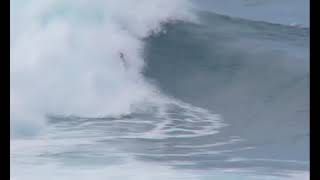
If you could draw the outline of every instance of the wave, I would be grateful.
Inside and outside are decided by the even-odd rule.
[[[224,66],[237,66],[242,60],[230,61],[231,58],[223,55],[219,56],[205,52],[214,49],[228,48],[218,41],[230,41],[236,37],[231,33],[239,33],[238,37],[247,37],[251,32],[252,38],[238,38],[232,46],[242,45],[244,43],[256,44],[259,38],[271,46],[271,37],[290,41],[290,48],[298,48],[305,45],[305,40],[309,29],[299,29],[265,23],[253,23],[249,21],[216,14],[201,12],[201,24],[191,10],[191,4],[187,1],[159,1],[134,3],[130,1],[124,3],[98,1],[93,3],[88,1],[74,2],[53,1],[39,2],[35,0],[27,3],[16,1],[11,1],[11,41],[10,98],[11,116],[13,129],[26,129],[34,123],[36,130],[42,124],[45,114],[54,114],[67,116],[72,115],[89,117],[114,116],[133,113],[133,105],[148,101],[159,101],[161,94],[155,82],[164,90],[184,87],[179,82],[189,79],[201,78],[197,73],[208,73],[202,69],[196,69],[200,66],[209,68],[214,65],[204,61],[195,65],[195,60],[205,56],[217,59],[213,62],[221,65],[223,70]],[[152,58],[143,56],[146,41],[144,39],[156,41],[153,45],[161,44],[161,40],[167,38],[176,43],[183,42],[189,45],[187,40],[201,43],[204,38],[210,39],[212,45],[218,47],[208,47],[208,41],[203,44],[192,44],[196,50],[188,54],[189,63],[188,68],[182,70],[195,73],[186,75],[180,71],[179,59],[175,58],[180,55],[169,51],[167,57],[162,58],[162,53],[154,52]],[[202,31],[195,34],[188,34],[189,38],[183,41],[181,36],[171,37],[166,31],[171,29],[166,25],[179,29]],[[163,70],[162,74],[167,73],[165,77],[157,77],[164,66],[172,65],[167,61],[169,60],[175,63],[173,67],[176,76],[168,77],[169,73]],[[124,68],[119,57],[119,52],[124,52],[130,66],[129,70]],[[173,20],[177,20],[193,22],[197,24],[162,24]],[[161,56],[160,64],[152,65],[149,60]],[[220,81],[233,74],[231,73],[215,75]],[[185,92],[181,91],[172,95],[179,99],[186,100],[182,97]],[[148,81],[142,76],[141,71],[146,71],[146,77],[150,75],[154,82]],[[149,9],[143,14],[135,14],[140,9]],[[187,102],[198,104],[200,97]],[[183,45],[179,49],[171,48],[175,51],[185,52]],[[215,88],[211,96],[215,96],[219,92]],[[250,64],[246,57],[242,57],[244,62]],[[178,82],[169,85],[169,79]],[[281,43],[276,46],[286,46],[287,43]],[[129,7],[133,7],[132,11],[125,10]],[[147,67],[143,58],[148,59]],[[298,56],[299,51],[293,52]],[[299,55],[305,57],[304,52]],[[203,24],[209,24],[205,28]],[[232,31],[227,29],[237,29]],[[223,89],[223,85],[218,85]],[[257,38],[253,36],[262,36]]]
[[[272,178],[298,176],[307,177],[309,157],[309,50],[309,29],[249,20],[201,11],[195,11],[189,1],[176,0],[136,1],[64,1],[60,0],[44,1],[31,0],[27,2],[11,1],[10,93],[10,116],[12,135],[10,154],[13,169],[12,178],[23,179],[41,178],[53,172],[61,177],[88,179],[94,177],[122,179],[149,178],[157,177],[166,179],[183,177],[194,179],[217,177],[237,179],[242,176],[255,179],[257,174]],[[135,166],[142,170],[149,166],[150,175],[140,171],[137,177],[132,171],[122,171]],[[122,54],[129,68],[122,66]],[[73,173],[85,166],[83,174]],[[214,168],[225,172],[220,173],[212,174]],[[161,168],[160,174],[153,170]],[[28,135],[37,135],[29,140]],[[116,177],[111,177],[110,172],[115,173]]]
[[[164,93],[196,106],[207,109],[220,115],[224,123],[229,124],[217,136],[221,137],[234,136],[239,136],[247,141],[247,145],[253,145],[256,150],[241,154],[249,157],[256,158],[260,156],[275,157],[274,152],[277,152],[277,158],[299,159],[307,162],[309,158],[308,148],[309,126],[309,29],[281,25],[229,17],[212,13],[202,12],[199,14],[201,23],[196,24],[182,22],[178,25],[167,25],[165,34],[151,37],[147,39],[144,54],[147,64],[144,74],[147,78],[152,79]]]

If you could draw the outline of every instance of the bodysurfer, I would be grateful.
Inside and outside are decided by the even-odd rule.
[[[127,63],[123,53],[121,52],[120,51],[119,55],[122,61],[124,67],[127,69]]]

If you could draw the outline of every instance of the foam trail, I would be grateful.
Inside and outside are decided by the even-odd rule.
[[[145,81],[140,73],[145,65],[141,53],[143,46],[141,39],[148,36],[152,33],[161,31],[161,23],[171,20],[195,20],[190,11],[190,2],[182,0],[147,0],[133,1],[125,0],[121,1],[115,0],[104,1],[100,0],[71,0],[67,1],[57,0],[51,0],[43,1],[39,0],[19,1],[10,1],[11,6],[10,23],[10,39],[11,43],[10,50],[10,103],[11,127],[14,133],[18,132],[26,134],[34,133],[44,125],[44,115],[49,114],[55,114],[85,116],[95,116],[116,115],[130,113],[133,105],[155,96],[157,91],[154,87]],[[119,58],[119,52],[123,52],[128,62],[129,69],[124,69]]]

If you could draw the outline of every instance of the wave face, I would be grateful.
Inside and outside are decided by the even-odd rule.
[[[200,12],[201,24],[184,23],[166,27],[167,34],[148,38],[145,53],[148,65],[144,75],[156,81],[161,89],[168,94],[184,101],[220,114],[224,123],[229,124],[215,138],[224,138],[230,136],[239,136],[246,141],[239,146],[249,146],[254,148],[233,155],[246,159],[261,159],[293,160],[305,162],[309,161],[309,58],[309,29],[292,27],[245,20],[204,12]],[[257,167],[260,163],[240,160],[231,163],[225,166],[240,166]],[[280,169],[281,163],[265,163],[264,167],[271,165]],[[221,162],[210,162],[215,166],[223,166]],[[304,168],[308,167],[305,163]]]
[[[55,178],[87,180],[92,179],[128,179],[132,180],[171,179],[309,179],[309,29],[246,20],[205,12],[194,12],[191,2],[181,0],[127,1],[61,1],[46,1],[31,0],[27,1],[11,1],[10,93],[11,139],[10,144],[11,180]],[[120,51],[124,54],[128,67],[121,64]]]

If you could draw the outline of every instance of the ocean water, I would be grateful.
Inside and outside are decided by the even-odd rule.
[[[257,11],[251,12],[250,16],[235,7],[259,4],[259,8],[277,6],[275,2],[270,6],[260,1],[236,1],[220,9],[221,2],[196,2],[181,0],[120,0],[45,0],[11,0],[10,29],[10,173],[11,180],[66,179],[89,180],[216,180],[263,180],[309,179],[309,55],[309,30],[303,9],[300,17],[292,17],[299,25],[293,25],[289,14],[273,22],[270,16],[255,15]],[[119,52],[124,54],[126,65],[122,64]],[[287,6],[287,13],[298,7]],[[276,11],[272,7],[269,13]]]

